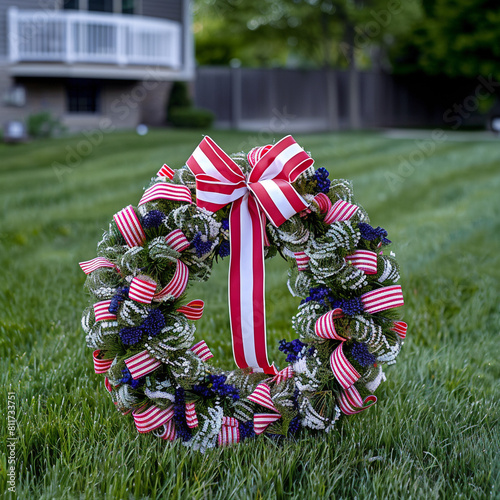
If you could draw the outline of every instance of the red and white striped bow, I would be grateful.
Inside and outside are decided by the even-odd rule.
[[[211,138],[205,137],[187,161],[187,165],[196,177],[196,188],[197,206],[214,212],[232,203],[229,220],[230,239],[229,303],[234,360],[239,368],[258,368],[269,374],[277,373],[274,365],[270,366],[267,357],[266,340],[264,285],[264,260],[263,249],[266,238],[265,231],[266,217],[276,228],[294,215],[307,207],[305,200],[297,193],[292,184],[303,171],[313,164],[313,160],[294,140],[291,136],[287,136],[274,145],[254,149],[247,155],[252,169],[247,177],[240,168]]]

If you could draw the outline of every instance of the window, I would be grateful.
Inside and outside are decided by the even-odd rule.
[[[79,79],[74,79],[72,80],[68,80],[66,89],[67,91],[67,105],[69,113],[97,113],[100,109],[100,82],[95,80]]]
[[[63,9],[67,9],[78,10],[79,8],[79,0],[63,0]]]
[[[122,13],[127,14],[134,14],[135,0],[122,0]]]
[[[113,0],[88,0],[88,11],[109,12],[113,12]]]

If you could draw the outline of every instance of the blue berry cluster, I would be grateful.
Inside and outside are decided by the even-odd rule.
[[[364,343],[354,342],[351,349],[351,354],[361,367],[366,367],[372,365],[376,362],[376,357],[368,351],[367,345]]]
[[[296,415],[290,422],[288,429],[288,434],[290,435],[294,435],[300,430],[301,426],[301,419],[300,415]]]
[[[332,302],[332,309],[340,308],[345,315],[350,316],[354,316],[363,312],[364,308],[360,297],[356,297],[346,300],[337,300]]]
[[[315,188],[317,193],[328,193],[330,188],[331,181],[328,179],[329,173],[325,168],[322,167],[315,171],[314,178],[317,182],[316,188]]]
[[[239,389],[229,384],[225,384],[227,377],[224,375],[209,375],[204,383],[195,385],[191,388],[193,392],[207,398],[213,397],[217,395],[224,397],[231,397],[235,401],[240,399]]]
[[[252,420],[251,420],[247,422],[240,422],[239,426],[240,440],[241,441],[243,441],[248,438],[252,438],[256,437],[256,435],[254,431],[254,425]]]
[[[230,244],[228,240],[223,240],[219,247],[218,253],[220,257],[224,258],[230,255]]]
[[[196,253],[199,258],[206,254],[210,252],[212,247],[212,243],[208,238],[206,242],[202,240],[202,232],[197,232],[191,243],[194,247],[196,251]]]
[[[301,352],[305,344],[298,339],[292,340],[294,341],[288,342],[284,339],[279,342],[279,350],[287,354],[286,361],[292,363],[298,361],[301,357]]]
[[[144,229],[156,228],[160,226],[165,218],[165,214],[158,210],[152,210],[146,214],[142,219],[141,224]]]
[[[174,416],[175,428],[177,436],[184,442],[189,441],[192,437],[191,431],[187,425],[186,419],[185,408],[185,392],[183,388],[179,387],[175,390],[174,412]]]
[[[125,366],[121,371],[123,375],[124,376],[120,379],[120,383],[124,384],[128,384],[134,389],[138,388],[145,381],[142,377],[136,380],[132,378],[131,374],[128,368]]]
[[[332,302],[333,298],[331,294],[331,290],[327,287],[319,287],[315,288],[311,288],[309,291],[310,295],[303,300],[302,303],[308,302],[312,300],[317,302],[322,305],[327,307],[328,305],[325,300]]]
[[[120,304],[127,298],[128,298],[129,287],[121,287],[116,290],[116,291],[114,296],[112,297],[110,305],[108,310],[113,314],[117,314]]]
[[[159,309],[152,309],[148,316],[139,327],[125,327],[120,330],[119,335],[124,345],[133,345],[139,342],[145,334],[150,338],[155,336],[165,327],[165,319]]]
[[[380,238],[384,245],[390,244],[391,242],[387,237],[388,234],[387,231],[379,226],[377,228],[373,228],[370,224],[361,222],[357,224],[363,238],[369,241],[372,241]]]

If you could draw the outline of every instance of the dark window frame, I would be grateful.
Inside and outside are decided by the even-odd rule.
[[[99,80],[85,79],[69,79],[66,83],[66,104],[67,112],[73,114],[100,114],[101,110],[101,96],[102,84]]]
[[[117,1],[113,0],[61,0],[61,8],[64,10],[83,10],[87,12],[120,13],[130,15],[140,15],[142,8],[142,0],[121,0]],[[118,6],[117,10],[114,9]]]

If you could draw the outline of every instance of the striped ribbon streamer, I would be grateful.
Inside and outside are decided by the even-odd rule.
[[[339,318],[342,314],[340,309],[336,309],[327,312],[318,319],[315,324],[315,331],[316,335],[323,339],[327,339],[338,340],[342,342],[348,339],[346,339],[337,333],[335,328],[334,319]]]
[[[390,329],[392,330],[403,340],[406,336],[407,329],[407,325],[405,322],[401,321],[395,321],[392,328]]]
[[[121,234],[123,235],[129,247],[142,246],[146,240],[146,236],[138,218],[131,204],[117,213],[113,217]]]
[[[336,349],[333,352],[330,358],[330,362],[331,368],[336,378],[342,387],[344,389],[345,389],[353,385],[361,376],[348,360],[343,352],[343,343],[340,343]]]
[[[195,408],[195,402],[185,403],[186,422],[188,427],[191,428],[196,428],[199,424]]]
[[[174,405],[172,405],[166,409],[162,409],[154,405],[143,411],[141,411],[144,407],[138,410],[133,411],[132,413],[137,429],[139,433],[147,433],[167,423],[174,415]]]
[[[365,312],[371,314],[404,305],[404,302],[401,285],[393,285],[368,292],[362,295],[361,299]]]
[[[181,185],[172,184],[160,182],[152,186],[145,191],[139,203],[140,206],[150,201],[158,199],[165,199],[182,202],[192,203],[192,198],[191,193],[188,187]]]
[[[348,220],[355,214],[359,207],[355,205],[349,203],[343,200],[339,200],[332,205],[325,216],[324,221],[326,224],[330,224],[336,221],[344,221]]]
[[[93,350],[93,355],[94,369],[96,374],[100,374],[105,373],[108,371],[114,360],[114,358],[108,359],[103,359],[99,356],[101,356],[101,351],[99,350],[95,350],[94,352]]]
[[[165,424],[163,424],[163,428],[161,432],[161,433],[154,434],[163,440],[174,441],[176,437],[175,423],[174,423],[173,419],[171,419]]]
[[[209,359],[213,357],[213,355],[209,348],[204,340],[202,340],[190,348],[190,350],[194,352],[194,354],[198,356],[201,360],[205,362]]]
[[[247,397],[247,399],[264,407],[274,411],[278,412],[272,400],[270,393],[270,387],[266,383],[262,382],[263,383],[258,384],[252,394]]]
[[[221,447],[239,443],[240,439],[239,427],[239,423],[237,419],[233,417],[227,417],[223,416],[221,429],[218,434],[218,445]]]
[[[166,243],[173,249],[178,252],[181,252],[190,246],[190,242],[189,241],[184,234],[181,229],[175,229],[166,236],[165,239]]]
[[[324,193],[320,193],[314,197],[314,201],[317,203],[321,213],[327,213],[330,209],[332,207],[332,203],[329,197]]]
[[[254,425],[254,431],[256,435],[263,433],[269,425],[281,418],[281,414],[274,414],[264,413],[262,414],[255,414],[253,419]]]
[[[192,320],[198,320],[202,317],[204,309],[204,303],[201,299],[196,299],[181,307],[176,310],[178,312],[184,314],[187,319]]]
[[[115,314],[109,312],[109,308],[111,303],[111,299],[98,302],[93,305],[95,316],[96,321],[110,321],[118,319]]]
[[[105,377],[104,382],[105,387],[107,390],[107,391],[111,393],[113,388],[110,382],[109,381],[108,377]]]
[[[81,268],[87,275],[99,268],[105,267],[114,268],[117,266],[105,258],[101,257],[97,257],[88,261],[80,262],[79,264]]]
[[[305,252],[296,252],[294,253],[297,263],[297,264],[299,271],[303,271],[307,269],[309,260],[310,260],[310,257],[305,254]]]
[[[173,278],[171,280],[161,291],[154,295],[153,299],[156,301],[162,301],[180,297],[184,292],[187,286],[189,278],[189,268],[181,261],[177,259],[176,268]]]
[[[130,372],[133,379],[136,380],[148,374],[157,369],[161,365],[160,361],[152,357],[147,350],[145,350],[125,360],[125,363]]]
[[[276,367],[270,365],[267,358],[264,289],[264,262],[263,249],[265,242],[265,221],[262,216],[263,212],[276,228],[297,213],[307,208],[307,204],[291,184],[314,162],[291,137],[287,136],[273,146],[266,146],[252,150],[247,157],[253,168],[247,178],[237,164],[209,137],[205,137],[187,161],[187,165],[196,177],[196,190],[197,206],[215,212],[232,202],[229,220],[231,238],[230,244],[229,303],[233,350],[236,363],[239,368],[258,368],[268,374],[276,374]]]
[[[377,255],[375,252],[364,250],[356,250],[354,254],[346,256],[345,259],[349,262],[354,266],[363,271],[368,275],[377,274]]]
[[[341,392],[339,400],[339,405],[342,412],[347,415],[356,414],[361,412],[367,409],[372,406],[377,402],[377,398],[375,395],[371,395],[365,398],[365,400],[362,399],[357,389],[353,386],[350,387]]]
[[[130,284],[129,293],[129,299],[145,304],[150,304],[155,294],[157,284],[150,277],[140,275],[133,278]]]
[[[175,171],[166,164],[164,164],[157,173],[157,177],[165,177],[169,179],[171,179],[174,177]]]
[[[284,381],[293,377],[293,370],[291,366],[287,366],[287,367],[279,371],[276,376],[274,376],[271,380],[271,382],[275,382],[277,385]]]

